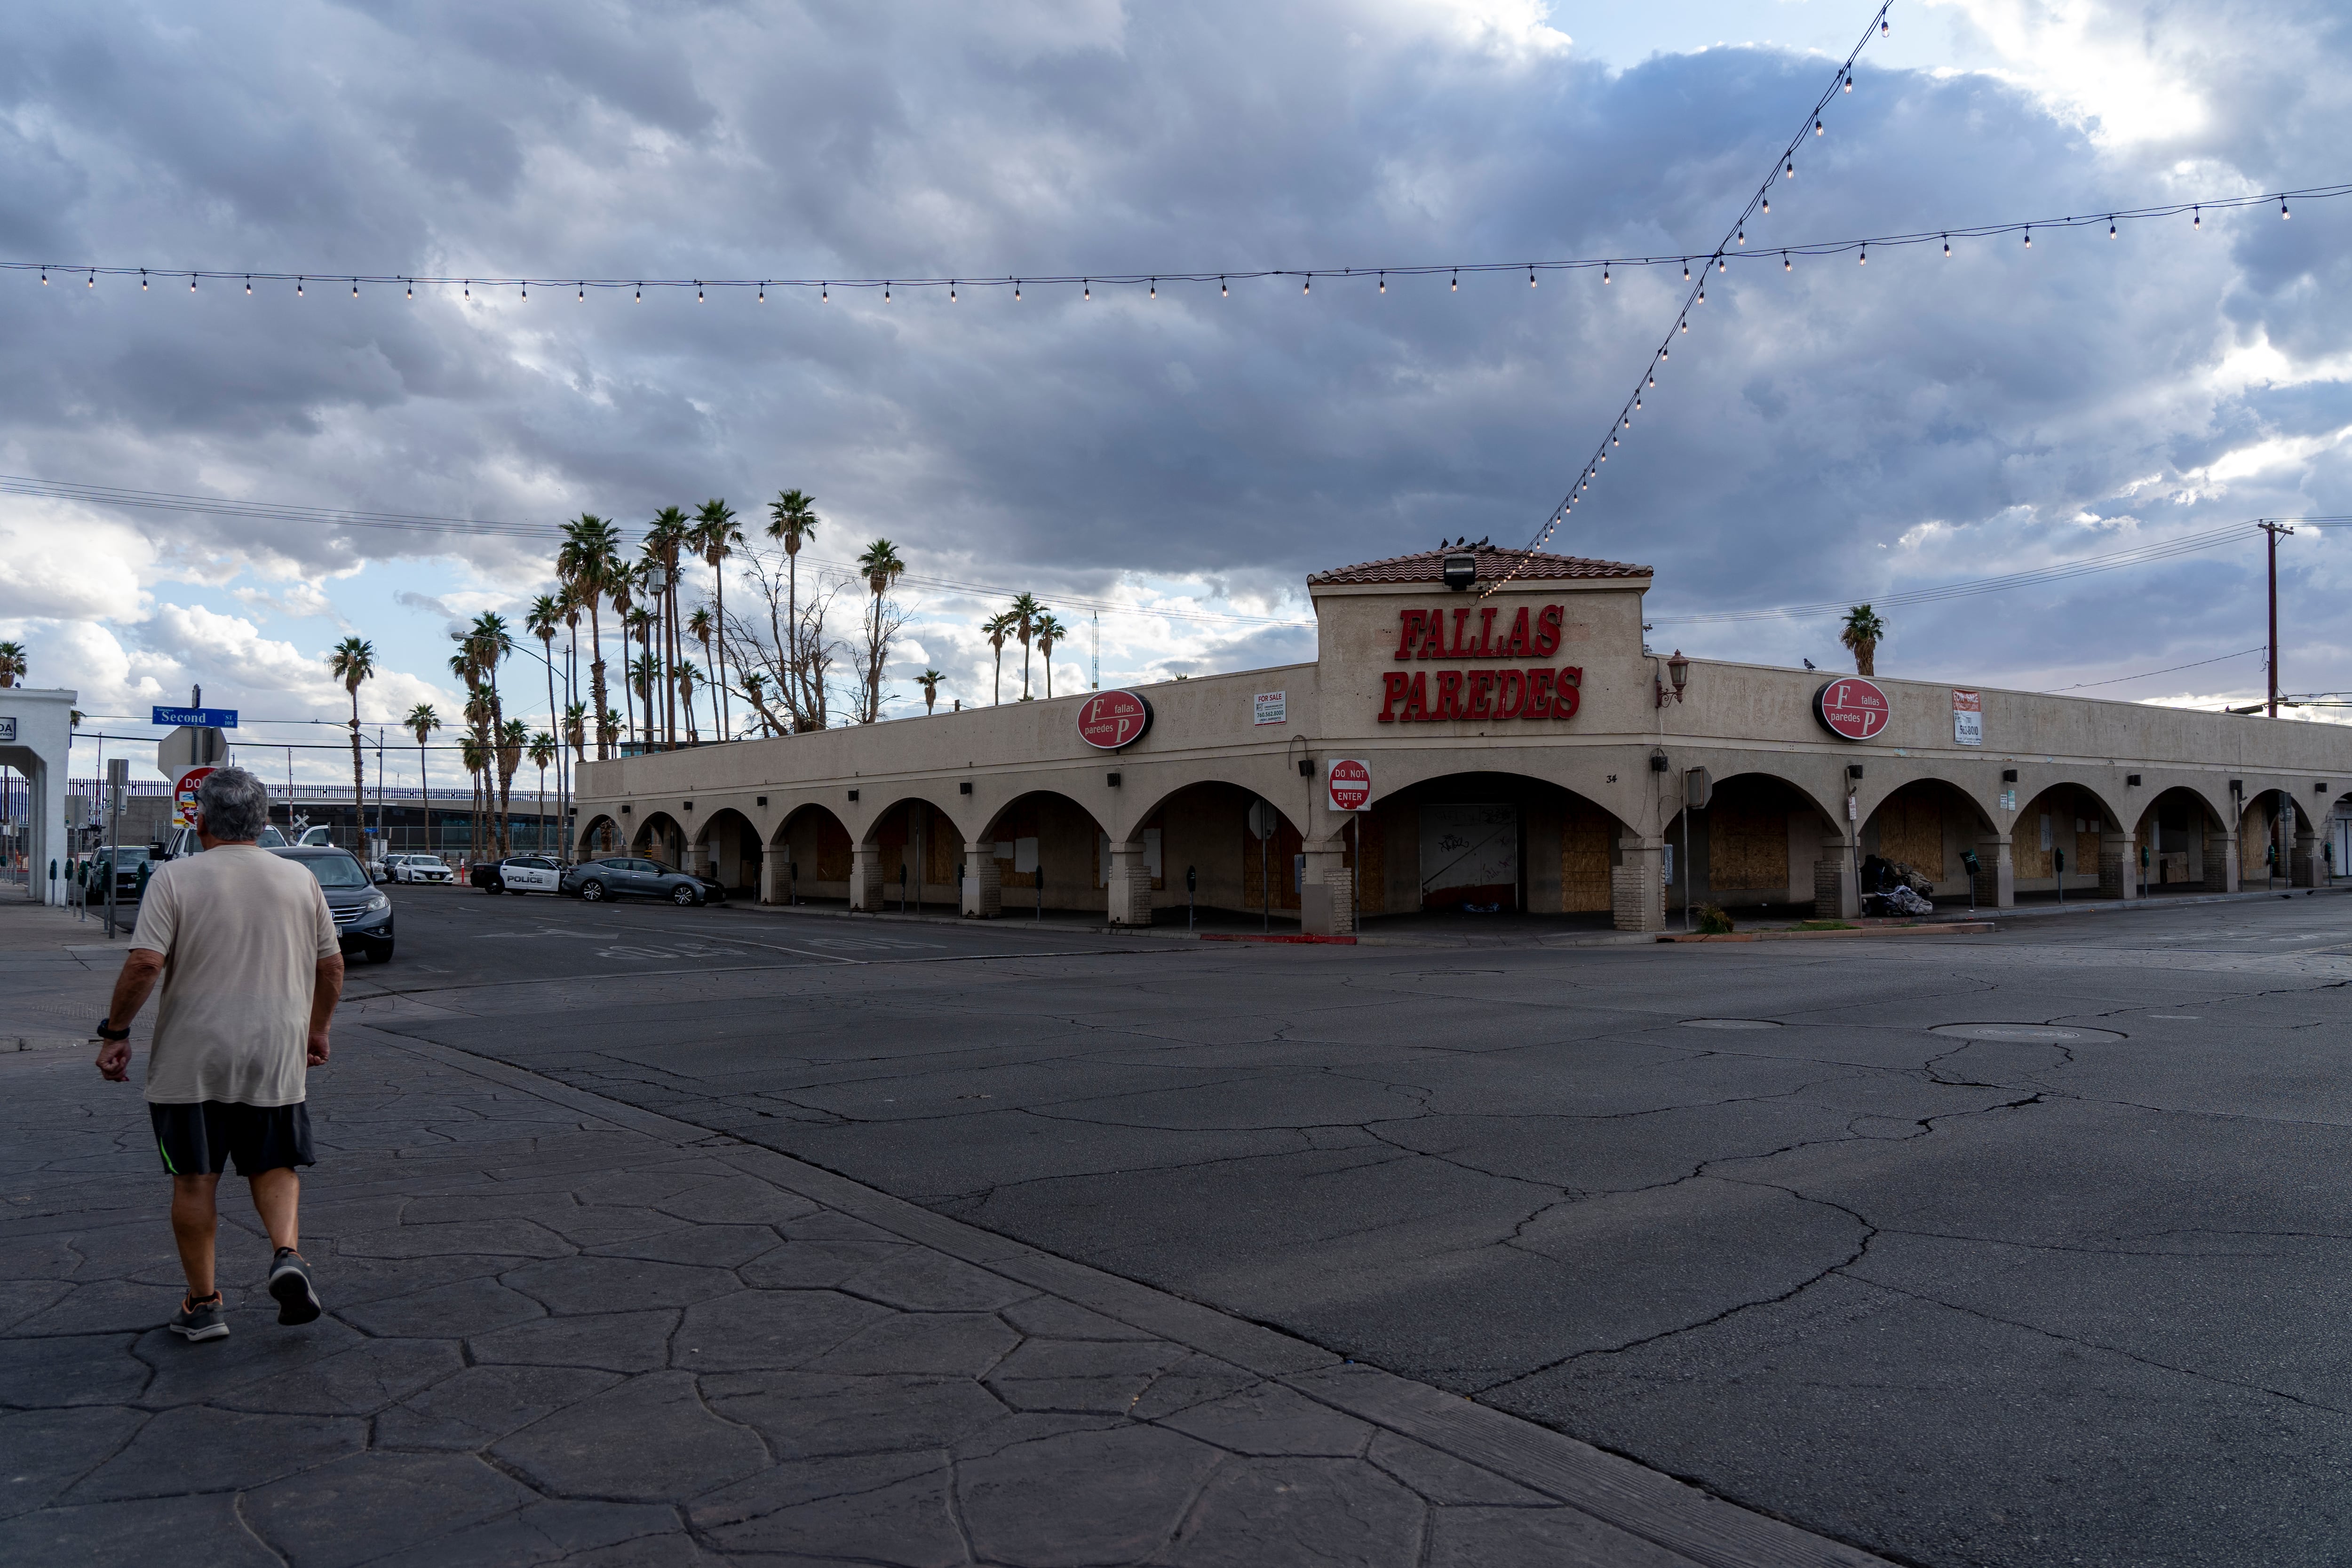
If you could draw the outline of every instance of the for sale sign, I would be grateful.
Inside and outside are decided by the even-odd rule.
[[[1873,739],[1886,727],[1892,708],[1885,691],[1865,677],[1838,679],[1824,685],[1817,693],[1813,705],[1816,717],[1825,729],[1843,739],[1859,742]]]
[[[1983,743],[1981,696],[1979,692],[1954,689],[1952,693],[1954,715],[1954,732],[1956,744],[1980,747]]]
[[[1371,795],[1371,779],[1368,764],[1360,759],[1340,759],[1330,762],[1326,773],[1328,799],[1331,810],[1343,813],[1360,812],[1367,808]]]

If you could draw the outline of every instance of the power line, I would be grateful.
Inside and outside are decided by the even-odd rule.
[[[2137,674],[2048,689],[2046,695],[2126,682],[2205,666],[2264,651],[2264,647],[2259,645],[2254,647],[2189,663]]]
[[[361,287],[442,289],[457,287],[466,300],[474,289],[572,292],[583,302],[587,291],[709,290],[818,290],[824,299],[834,287],[855,291],[948,290],[960,300],[962,291],[1078,286],[1088,300],[1094,283],[1109,288],[1145,288],[1153,300],[1160,284],[1230,285],[1258,280],[1298,280],[1308,296],[1314,280],[1372,280],[1382,294],[1390,279],[1601,271],[1607,282],[1616,272],[1706,262],[1721,269],[1731,264],[1838,256],[1976,238],[2124,224],[2187,216],[2201,229],[2201,213],[2274,206],[2291,217],[2291,204],[2352,195],[2352,182],[2053,216],[2013,219],[1770,246],[1748,246],[1744,222],[1769,209],[1769,179],[1720,245],[1707,251],[1528,259],[1232,268],[1221,271],[1172,268],[1158,271],[887,277],[595,278],[563,276],[297,272],[9,260],[0,261],[0,272],[35,272],[44,284],[81,279],[89,290],[100,278],[137,278],[146,292],[157,282],[187,283],[192,293],[203,282],[294,284],[304,299],[310,283],[345,288],[355,298]],[[1775,163],[1775,175],[1791,167],[1801,131]],[[1859,44],[1840,71],[1848,84]],[[1816,106],[1815,119],[1837,91],[1835,85]]]
[[[1885,594],[1856,595],[1840,600],[1688,615],[1647,617],[1652,626],[1812,618],[1843,614],[1855,603],[1865,600],[1876,606],[1902,607],[2006,591],[2208,552],[2222,544],[2245,538],[2264,521],[2320,521],[2309,519],[2271,519],[2248,521],[2107,553],[2078,557],[2028,571]],[[2328,520],[2324,522],[2352,522],[2350,518]]]
[[[201,496],[0,475],[0,493],[139,510],[175,511],[239,520],[556,542],[562,537],[562,525],[341,509]],[[1139,617],[1152,617],[1203,624],[1236,624],[1276,629],[1313,626],[1314,621],[1173,607],[1152,607],[1085,595],[1055,595],[1065,606]],[[900,580],[915,585],[985,597],[1011,597],[1013,589],[909,574]],[[853,563],[809,555],[803,558],[814,566],[862,581],[864,573]]]

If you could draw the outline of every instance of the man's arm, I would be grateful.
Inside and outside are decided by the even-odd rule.
[[[345,975],[345,965],[339,951],[317,960],[313,999],[309,1027],[307,1057],[308,1066],[323,1065],[330,1058],[329,1022],[339,1000]]]
[[[130,950],[117,979],[105,1020],[112,1027],[127,1030],[147,999],[164,967],[164,954],[152,950],[135,947]],[[101,1041],[96,1063],[103,1077],[112,1081],[127,1081],[131,1048],[128,1040]]]

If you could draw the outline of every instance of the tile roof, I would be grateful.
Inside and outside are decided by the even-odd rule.
[[[1647,577],[1654,574],[1650,566],[1522,551],[1481,543],[1452,547],[1341,567],[1308,576],[1309,586],[1441,582],[1446,556],[1468,553],[1475,557],[1477,581],[1488,584],[1517,569],[1513,581]]]

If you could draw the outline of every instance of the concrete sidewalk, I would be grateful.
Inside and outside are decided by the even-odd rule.
[[[135,1087],[103,1084],[78,1048],[2,1056],[6,1281],[0,1281],[1,1556],[37,1563],[664,1564],[728,1561],[923,1564],[1239,1563],[1864,1565],[1880,1560],[1748,1511],[1542,1427],[1329,1354],[1306,1342],[944,1218],[802,1163],[446,1047],[402,1041],[365,1026],[404,1003],[357,1000],[312,1088],[321,1166],[306,1179],[305,1241],[331,1314],[309,1329],[280,1329],[257,1285],[268,1254],[236,1181],[224,1184],[223,1280],[234,1330],[228,1341],[189,1347],[161,1329],[180,1290],[146,1118]],[[39,980],[62,1011],[100,1001],[111,966],[73,976],[43,964]]]

